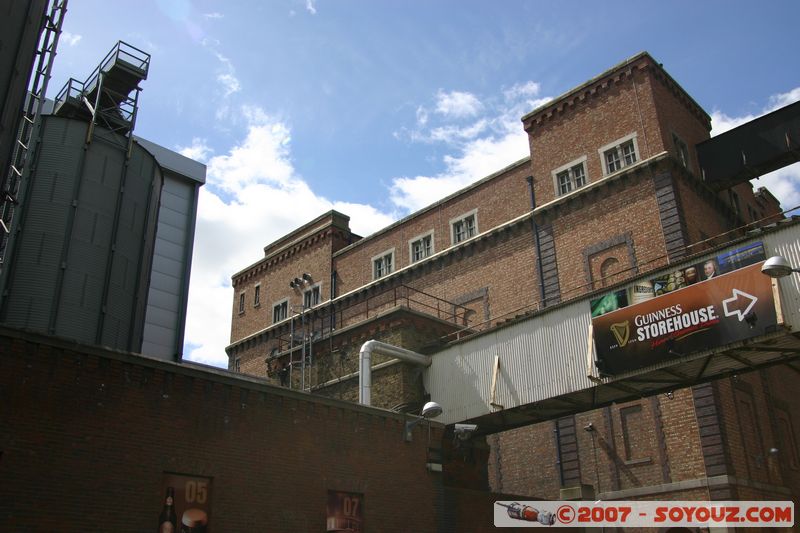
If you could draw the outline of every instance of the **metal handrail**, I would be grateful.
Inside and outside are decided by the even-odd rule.
[[[114,64],[123,54],[127,58],[133,59],[133,61],[124,61],[137,69],[143,71],[143,78],[146,78],[148,73],[150,60],[150,55],[143,51],[123,41],[118,41],[116,45],[110,50],[93,71],[89,75],[84,83],[84,87],[91,87],[96,81],[101,71],[106,72],[108,67]],[[145,57],[140,57],[129,51],[130,49],[141,53]]]
[[[74,78],[69,78],[55,99],[55,107],[64,102],[67,98],[71,97],[80,98],[84,90],[84,83]]]
[[[421,290],[405,285],[398,285],[346,306],[335,303],[322,304],[306,311],[305,316],[306,324],[310,324],[310,330],[320,332],[320,336],[314,339],[314,342],[328,338],[332,331],[368,318],[383,309],[400,306],[410,309],[420,310],[439,319],[459,325],[469,309],[465,306],[453,303]],[[288,332],[278,336],[278,352],[269,358],[279,357],[291,350],[291,340]],[[425,302],[420,297],[430,298],[433,302]],[[336,318],[332,325],[330,319],[332,315]],[[383,298],[387,300],[379,302],[375,301]],[[316,322],[319,326],[315,327]]]

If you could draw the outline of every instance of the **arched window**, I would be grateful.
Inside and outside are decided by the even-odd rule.
[[[604,286],[610,284],[610,280],[606,279],[611,275],[617,273],[618,269],[619,261],[613,257],[609,257],[602,262],[600,268],[601,281],[601,285]]]

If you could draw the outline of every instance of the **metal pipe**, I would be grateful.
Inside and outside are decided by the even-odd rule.
[[[363,405],[371,405],[371,362],[372,354],[375,353],[392,357],[414,364],[427,367],[431,365],[432,361],[431,357],[399,347],[375,340],[369,340],[362,345],[359,355],[359,403]]]
[[[537,257],[537,269],[539,280],[540,299],[541,307],[546,307],[547,303],[545,300],[545,288],[543,276],[543,266],[540,241],[538,231],[538,227],[536,223],[534,211],[536,207],[535,194],[533,182],[533,176],[528,176],[526,179],[528,185],[531,204],[531,226],[533,234]]]

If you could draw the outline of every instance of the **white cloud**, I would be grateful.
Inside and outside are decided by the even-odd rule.
[[[752,181],[754,187],[766,187],[781,203],[782,209],[787,210],[800,206],[800,163],[796,163],[765,175]],[[714,110],[711,114],[712,122],[712,135],[718,135],[770,112],[800,100],[800,86],[787,92],[770,96],[767,105],[758,113],[732,117],[718,110]]]
[[[716,110],[711,113],[712,128],[711,135],[714,136],[725,132],[747,122],[748,122],[760,115],[747,115],[736,117],[731,117],[720,111]]]
[[[797,87],[786,93],[777,94],[770,97],[769,110],[774,110],[785,106],[795,102],[800,101],[800,87]]]
[[[217,75],[217,80],[222,86],[224,90],[224,96],[227,97],[235,93],[240,91],[241,87],[239,82],[236,77],[229,73],[226,73]]]
[[[767,105],[759,112],[736,117],[732,117],[716,109],[711,113],[712,127],[711,136],[718,135],[747,122],[795,102],[800,101],[800,86],[785,93],[779,93],[769,97]]]
[[[516,101],[522,98],[529,98],[538,96],[540,89],[540,84],[529,80],[528,82],[517,84],[508,89],[504,90],[504,96],[507,101]]]
[[[206,48],[216,57],[220,64],[216,77],[216,80],[222,89],[224,100],[241,90],[241,85],[236,74],[236,70],[231,60],[217,49],[221,46],[221,41],[211,38],[203,38],[200,43]],[[219,120],[229,115],[228,110],[223,102],[217,111],[216,115]]]
[[[70,47],[74,46],[78,44],[82,38],[82,35],[70,33],[71,32],[63,31],[60,36],[60,41]]]
[[[482,110],[483,106],[481,102],[471,93],[458,91],[445,92],[442,90],[438,90],[436,102],[435,111],[442,115],[450,117],[459,118],[475,116]]]
[[[451,152],[443,157],[444,170],[432,176],[400,176],[393,179],[390,188],[390,199],[395,206],[405,212],[418,210],[528,155],[529,149],[527,136],[522,127],[520,119],[524,114],[546,103],[550,98],[537,98],[541,88],[534,82],[525,82],[504,91],[502,100],[488,98],[484,104],[476,96],[466,93],[438,91],[435,98],[436,118],[443,120],[444,124],[431,124],[433,118],[426,113],[424,105],[418,108],[416,114],[416,128],[411,131],[404,129],[394,133],[397,138],[407,137],[411,142],[444,143],[451,147]],[[462,118],[483,113],[471,124],[463,124]]]
[[[447,155],[443,159],[447,169],[434,176],[401,177],[393,179],[389,198],[398,207],[409,212],[418,210],[526,156],[529,152],[527,136],[520,126],[518,133],[509,133],[499,136],[489,136],[471,141],[464,146],[456,156]]]
[[[315,4],[315,0],[306,0],[306,10],[313,15],[316,15],[317,11]]]
[[[256,107],[245,107],[239,111],[247,124],[245,137],[223,154],[207,158],[207,183],[200,191],[186,328],[187,359],[220,366],[228,366],[224,348],[229,343],[233,294],[230,282],[231,275],[262,257],[263,246],[328,210],[337,209],[351,217],[351,227],[357,234],[366,235],[392,222],[394,218],[367,205],[331,201],[314,193],[307,184],[296,172],[291,162],[291,130],[286,124]],[[182,149],[181,153],[206,159],[212,152],[203,139],[193,139],[191,145]]]
[[[200,162],[206,162],[213,151],[208,145],[205,139],[193,138],[190,146],[186,147],[178,147],[178,152],[182,155]]]
[[[224,15],[218,12],[213,12],[209,13],[203,14],[204,17],[208,19],[220,19],[224,18]]]
[[[752,181],[755,188],[762,187],[766,187],[780,202],[783,210],[792,210],[800,206],[800,163],[794,164],[772,172]]]
[[[454,140],[469,139],[473,139],[486,130],[489,124],[486,119],[481,119],[473,124],[463,127],[450,125],[438,127],[431,130],[430,139],[434,141],[453,142]]]
[[[423,127],[427,124],[428,120],[428,114],[427,110],[423,107],[419,106],[416,111],[417,126]]]

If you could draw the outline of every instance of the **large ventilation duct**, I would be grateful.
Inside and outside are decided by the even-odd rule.
[[[359,356],[359,403],[365,405],[371,405],[371,362],[373,353],[392,357],[418,365],[427,367],[431,365],[431,357],[399,347],[375,340],[369,340],[362,345]]]

